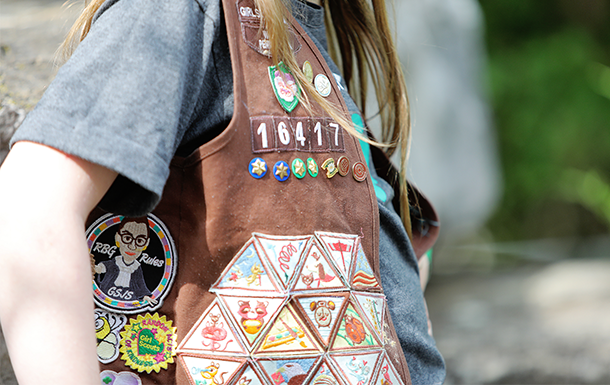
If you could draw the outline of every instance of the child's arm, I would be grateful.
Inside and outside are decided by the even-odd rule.
[[[88,214],[101,198],[116,177],[116,173],[103,167],[65,154],[43,145],[27,142],[20,142],[15,145],[0,169],[0,319],[18,381],[21,385],[36,384],[100,384],[96,352],[91,285],[91,266],[84,235],[84,224]]]

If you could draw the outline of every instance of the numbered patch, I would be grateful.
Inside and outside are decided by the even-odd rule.
[[[111,214],[107,214],[98,219],[87,231],[87,241],[94,271],[93,286],[94,298],[97,305],[112,312],[131,314],[158,309],[169,292],[176,272],[177,258],[173,241],[165,225],[155,216],[151,214],[142,218],[129,218]]]
[[[284,151],[321,152],[345,152],[343,128],[331,118],[300,118],[269,116],[250,117],[250,123],[252,146],[253,153]]]

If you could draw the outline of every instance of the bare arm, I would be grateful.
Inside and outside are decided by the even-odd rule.
[[[84,224],[88,214],[107,190],[116,176],[115,172],[75,157],[71,157],[49,147],[29,142],[20,142],[15,145],[0,169],[0,319],[19,384],[100,384],[96,352],[91,287],[91,266],[84,235]],[[70,363],[70,371],[64,366],[66,361]]]

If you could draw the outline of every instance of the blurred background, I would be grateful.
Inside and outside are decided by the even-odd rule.
[[[442,221],[442,234],[434,250],[432,276],[425,293],[437,343],[447,362],[447,384],[610,384],[610,0],[395,0],[396,30],[398,49],[406,72],[414,123],[413,145],[409,167],[410,178],[435,204]],[[56,72],[53,61],[56,48],[83,5],[65,8],[62,0],[0,0],[0,162],[5,153],[10,136],[38,100]],[[5,346],[0,343],[0,384],[15,384]]]

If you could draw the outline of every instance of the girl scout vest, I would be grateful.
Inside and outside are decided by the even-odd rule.
[[[223,0],[234,80],[234,117],[223,133],[185,158],[174,158],[161,203],[147,218],[128,218],[112,214],[93,214],[87,234],[92,263],[98,350],[102,384],[285,385],[410,385],[409,371],[390,319],[378,271],[379,222],[376,199],[359,143],[315,104],[312,117],[298,100],[301,91],[285,65],[274,66],[269,56],[269,43],[264,32],[259,34],[260,14],[252,0]],[[289,26],[297,61],[320,94],[347,116],[347,109],[332,74],[319,51],[294,19]]]

